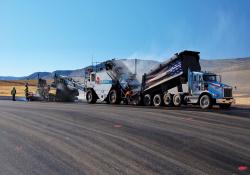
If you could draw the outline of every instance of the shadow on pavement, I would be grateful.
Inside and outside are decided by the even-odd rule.
[[[205,110],[202,109],[198,106],[189,105],[185,106],[177,107],[157,107],[157,108],[152,106],[148,107],[144,106],[123,105],[113,105],[102,103],[97,103],[96,106],[101,105],[103,106],[104,105],[115,107],[134,108],[139,108],[137,109],[143,108],[147,109],[160,110],[170,110],[175,111],[173,110],[180,111],[185,111],[204,112],[208,112],[222,114],[241,117],[248,118],[250,118],[250,106],[243,106],[235,105],[233,106],[229,109],[221,109],[217,106],[215,106],[211,109]]]
[[[185,106],[177,107],[157,107],[157,108],[152,106],[146,107],[148,106],[144,106],[124,105],[114,105],[103,103],[98,103],[96,104],[92,104],[90,105],[100,106],[114,107],[125,108],[130,108],[139,109],[143,108],[145,109],[160,110],[165,111],[163,110],[180,111],[184,111],[203,112],[208,112],[222,114],[233,116],[243,117],[246,118],[250,118],[250,106],[246,106],[234,105],[229,109],[221,109],[217,106],[215,106],[211,109],[205,110],[202,109],[198,106],[189,105]],[[79,102],[55,102],[57,103],[83,105],[83,104],[88,105],[89,105],[87,102],[81,101],[77,101]],[[5,100],[12,101],[12,97],[10,96],[0,96],[0,100]],[[24,102],[26,101],[25,97],[16,97],[16,101]]]
[[[0,100],[3,100],[12,101],[12,97],[10,96],[0,96]],[[16,97],[16,101],[26,101],[25,97]]]

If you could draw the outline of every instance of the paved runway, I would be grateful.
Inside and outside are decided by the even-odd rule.
[[[0,175],[72,175],[97,174],[102,175],[125,174],[131,175],[138,174],[144,175],[149,174],[177,174],[182,175],[195,174],[199,175],[204,174],[219,175],[250,174],[250,108],[244,107],[234,107],[230,110],[215,109],[207,111],[203,111],[198,108],[163,108],[159,109],[128,106],[112,106],[104,104],[89,105],[85,103],[74,104],[52,103],[0,101]]]

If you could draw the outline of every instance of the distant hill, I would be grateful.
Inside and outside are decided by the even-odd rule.
[[[38,78],[39,77],[37,76],[42,77],[50,76],[52,74],[49,72],[36,72],[30,75],[25,77],[21,77],[20,79],[24,79],[33,80]]]
[[[3,77],[5,76],[0,77],[0,80],[30,80],[37,79],[39,74],[40,79],[41,78],[46,79],[52,79],[55,74],[64,76],[73,77],[71,78],[77,77],[81,77],[83,78],[85,74],[85,69],[92,67],[90,66],[84,68],[75,70],[59,70],[52,72],[36,72],[30,75],[23,77]],[[142,72],[151,70],[154,66],[159,64],[159,62],[158,61],[148,60],[137,60],[137,72],[138,74],[142,73]],[[129,68],[131,72],[134,72],[135,70],[135,65],[134,67],[135,60],[133,59],[121,59],[117,61],[123,62],[123,63]]]
[[[38,77],[45,79],[52,79],[55,74],[64,76],[75,77],[82,76],[83,78],[84,69],[81,69],[77,70],[59,70],[52,72],[36,72],[30,75],[22,77],[17,77],[5,76],[7,77],[3,76],[0,76],[0,80],[9,80],[7,81],[14,80],[33,80],[38,79]]]
[[[250,70],[250,57],[246,58],[229,59],[209,60],[201,60],[201,64],[202,70],[210,71],[215,72],[224,72],[237,71]],[[57,70],[53,72],[36,72],[30,75],[23,77],[1,76],[0,75],[0,80],[25,80],[38,79],[38,74],[40,78],[49,79],[53,78],[54,74],[72,77],[84,77],[85,71],[86,68],[81,68],[83,69],[71,70]],[[155,66],[160,64],[160,62],[152,60],[142,60],[138,59],[137,62],[137,73],[143,73],[148,72],[155,67]],[[130,69],[131,73],[135,71],[135,60],[133,59],[121,59],[117,60],[122,62]],[[91,66],[86,67],[88,68]]]
[[[249,70],[250,68],[250,57],[246,58],[229,59],[211,60],[201,60],[201,65],[203,69],[204,70],[216,72],[225,72],[234,71],[245,70]]]
[[[246,58],[227,59],[213,60],[201,60],[201,66],[203,70],[214,72],[221,74],[224,82],[228,84],[233,86],[237,86],[239,91],[250,94],[250,57]],[[72,77],[72,78],[83,79],[85,72],[86,67],[81,69],[73,70],[59,70],[52,72],[37,72],[25,77],[0,77],[0,80],[28,80],[37,79],[38,75],[44,79],[52,79],[55,74]],[[143,73],[148,72],[156,66],[160,64],[160,62],[151,60],[137,60],[137,76],[140,77]],[[117,60],[125,65],[126,65],[131,72],[135,72],[135,59],[121,59]]]
[[[215,72],[221,75],[222,75],[222,81],[225,83],[237,88],[236,92],[234,93],[243,93],[248,95],[246,96],[250,96],[250,57],[246,58],[229,59],[215,60],[202,60],[201,63],[202,69],[208,71]]]
[[[5,76],[0,76],[0,80],[18,80],[19,78],[19,77]]]

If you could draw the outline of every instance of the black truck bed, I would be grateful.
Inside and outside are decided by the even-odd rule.
[[[142,89],[143,93],[148,93],[151,91],[166,91],[181,84],[186,83],[188,80],[188,70],[193,71],[201,71],[199,52],[189,51],[184,51],[177,54],[176,54],[169,60],[163,63],[155,69],[153,70],[149,73],[144,75],[142,81]]]

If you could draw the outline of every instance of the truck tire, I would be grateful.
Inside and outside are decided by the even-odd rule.
[[[153,105],[156,107],[158,107],[162,105],[162,100],[163,102],[161,95],[160,94],[156,94],[153,99]]]
[[[143,101],[142,103],[142,99],[140,95],[139,94],[136,98],[135,96],[134,102],[133,100],[134,105],[138,106],[142,105]]]
[[[105,100],[106,104],[110,104],[109,97],[109,95]]]
[[[163,97],[163,102],[165,106],[172,106],[173,104],[173,95],[169,93],[165,93]]]
[[[95,94],[94,94],[93,90],[88,90],[86,95],[86,99],[89,104],[93,104],[96,103],[97,99]]]
[[[114,89],[110,91],[109,96],[109,103],[112,104],[119,104],[121,101],[119,94],[117,91],[117,90]]]
[[[150,94],[146,94],[145,96],[144,94],[143,102],[145,106],[151,106],[152,105],[152,101],[151,96]]]
[[[180,94],[175,94],[173,98],[173,100],[174,106],[178,107],[181,106],[182,102],[182,98]]]
[[[200,105],[201,108],[204,109],[208,109],[212,107],[212,100],[210,96],[206,94],[205,94],[201,96],[199,101]]]
[[[231,104],[221,104],[218,106],[222,109],[229,109],[231,106]]]

